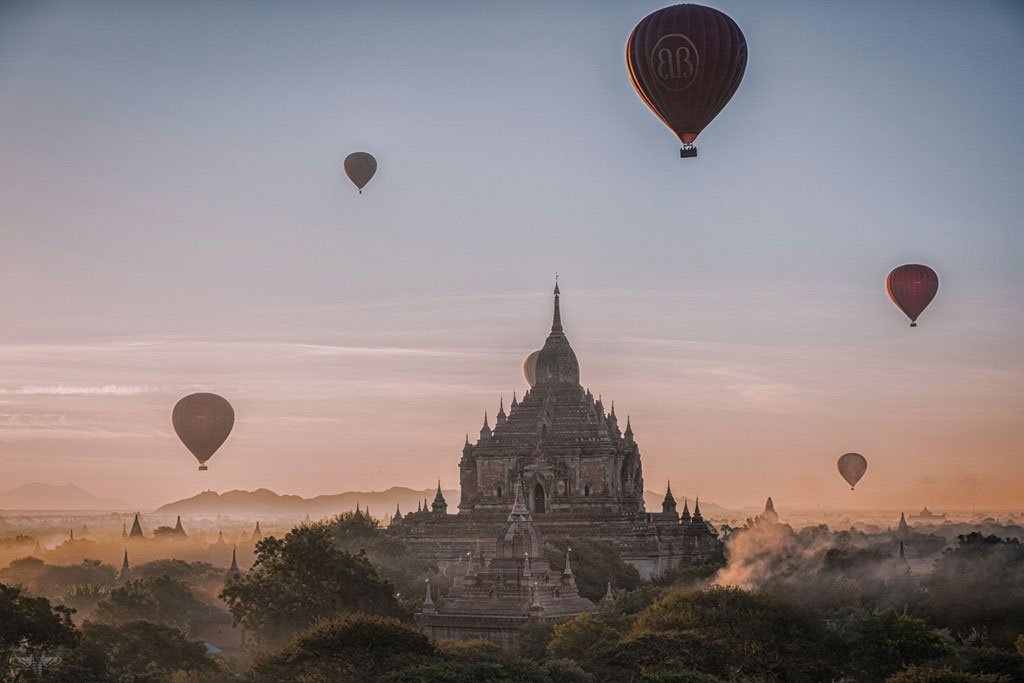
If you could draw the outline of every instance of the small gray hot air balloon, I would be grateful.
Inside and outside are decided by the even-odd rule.
[[[195,393],[180,399],[173,409],[172,420],[175,431],[183,443],[200,463],[199,470],[208,470],[206,463],[225,441],[232,430],[234,419],[234,411],[229,402],[220,396],[212,393]]]
[[[524,375],[528,383],[532,388],[536,383],[536,371],[537,359],[540,352],[541,351],[537,350],[528,355],[524,362],[523,369]]]
[[[361,195],[363,189],[376,173],[377,167],[377,161],[372,155],[366,152],[353,152],[346,157],[343,164],[344,170],[348,177],[358,189]]]
[[[838,458],[837,467],[841,475],[851,487],[851,491],[867,471],[867,461],[863,456],[857,453],[847,453]]]

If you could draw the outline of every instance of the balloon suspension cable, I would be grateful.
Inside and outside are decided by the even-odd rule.
[[[691,143],[684,143],[680,150],[680,158],[697,157],[697,150],[695,146]]]

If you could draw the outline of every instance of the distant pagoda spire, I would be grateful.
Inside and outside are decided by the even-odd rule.
[[[237,563],[237,546],[233,546],[231,564],[225,576],[225,581],[229,580],[238,576],[240,576],[241,573]]]
[[[127,548],[124,551],[122,567],[117,577],[119,581],[124,582],[128,581],[131,577],[131,570],[128,557]]]
[[[514,408],[518,406],[518,402],[517,395],[516,391],[514,389],[512,400],[510,404],[510,413],[512,408]]]
[[[174,534],[183,537],[187,536],[182,524],[181,518],[178,514],[176,524],[174,528]]]
[[[70,531],[69,541],[73,541],[75,540],[74,535],[74,531],[72,527],[69,531]]]
[[[692,519],[688,506],[688,502],[684,497],[684,508],[681,517],[682,521],[689,523]]]
[[[141,528],[140,517],[138,511],[135,515],[133,523],[131,530],[129,534],[129,538],[143,538],[143,533]]]
[[[560,313],[560,306],[559,302],[560,292],[558,282],[558,276],[556,273],[555,285],[553,293],[554,299],[554,307],[551,331],[553,333],[563,333],[564,331],[562,325]]]
[[[624,433],[624,437],[628,440],[632,441],[634,438],[634,433],[631,426],[631,419],[629,415],[627,415],[627,423],[626,428]]]
[[[253,541],[257,541],[263,539],[263,534],[260,527],[260,522],[257,520],[253,534],[252,539]]]
[[[486,412],[485,412],[483,425],[480,431],[480,439],[488,439],[492,436],[492,432],[489,426],[488,421],[488,416]]]
[[[900,539],[904,540],[910,535],[911,531],[905,517],[905,513],[901,512],[901,517],[897,529],[897,534]]]
[[[693,514],[693,522],[699,522],[703,521],[699,506],[699,495],[695,500],[695,506]]]
[[[121,537],[123,538],[127,538],[128,536],[127,526],[125,522],[123,522],[122,525],[122,532]]]
[[[35,544],[33,551],[33,555],[37,557],[41,557],[43,551],[40,544],[38,539],[36,539]]]
[[[217,547],[218,546],[222,546],[226,545],[226,543],[223,536],[223,532],[219,530],[218,534],[218,538],[216,542]]]

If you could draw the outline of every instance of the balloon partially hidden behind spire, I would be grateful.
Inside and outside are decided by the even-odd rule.
[[[566,384],[579,387],[579,366],[577,358],[564,333],[560,310],[560,293],[557,281],[554,292],[554,305],[551,330],[543,346],[537,354],[534,371],[534,383],[530,386],[539,387]]]

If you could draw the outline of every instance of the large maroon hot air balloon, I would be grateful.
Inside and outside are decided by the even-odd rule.
[[[641,21],[630,34],[626,48],[626,58],[630,79],[638,94],[651,109],[682,140],[681,156],[697,156],[692,143],[729,101],[736,91],[744,74],[747,60],[747,45],[743,33],[732,19],[720,11],[695,4],[681,4],[658,10]]]
[[[897,307],[905,313],[911,321],[911,327],[917,327],[916,321],[919,316],[935,297],[939,284],[937,274],[927,266],[916,264],[908,264],[897,267],[887,276],[886,287],[888,294]]]
[[[206,463],[225,441],[232,430],[234,419],[234,411],[228,401],[218,395],[210,393],[195,393],[180,399],[173,409],[172,420],[175,431],[183,443],[200,463],[199,470],[208,470]]]

